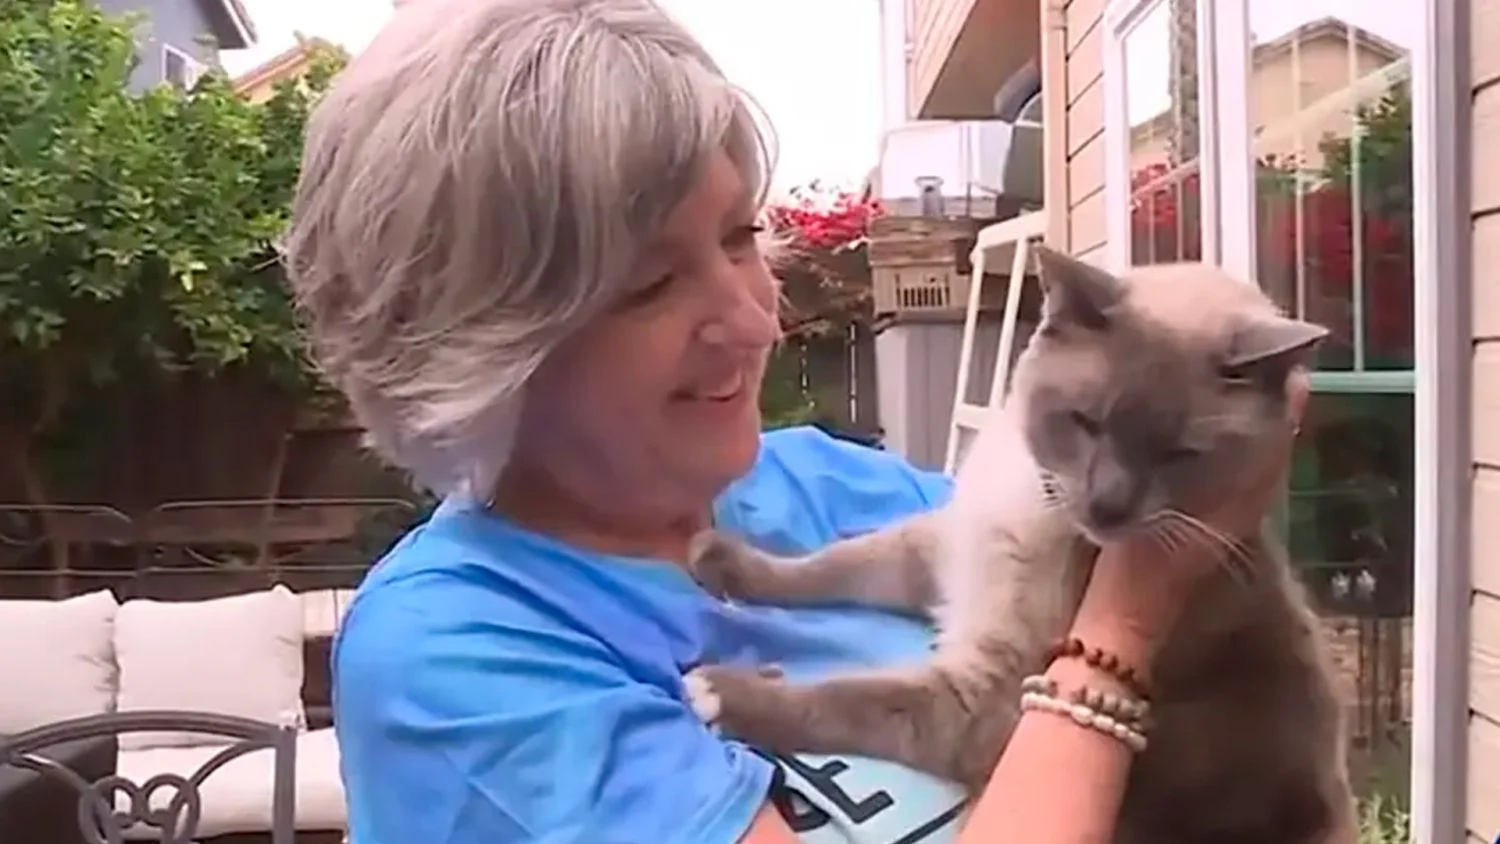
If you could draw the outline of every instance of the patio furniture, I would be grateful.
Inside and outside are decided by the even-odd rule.
[[[269,776],[270,844],[294,844],[297,729],[228,715],[171,711],[134,711],[85,716],[39,727],[0,739],[0,768],[22,769],[66,784],[77,794],[73,814],[81,840],[101,844],[121,844],[128,840],[156,839],[165,844],[193,844],[205,817],[204,806],[217,788],[243,770]],[[162,771],[139,777],[116,773],[99,776],[73,769],[76,758],[58,750],[112,736],[121,740],[141,733],[169,731],[228,740],[189,772]],[[43,842],[35,829],[27,831],[28,840]],[[223,786],[222,791],[239,790],[237,783]]]
[[[78,827],[77,816],[78,792],[67,779],[37,775],[34,771],[7,765],[0,765],[0,828],[5,834],[0,840],[14,840],[34,844],[89,844]],[[48,757],[75,773],[82,780],[92,782],[113,774],[116,762],[116,741],[112,735],[59,743],[48,752]]]
[[[331,726],[329,654],[332,639],[353,592],[345,589],[298,593],[279,586],[208,600],[159,601],[136,599],[118,603],[110,592],[103,590],[60,601],[0,601],[0,641],[48,643],[48,648],[0,648],[0,736],[15,736],[49,724],[86,716],[149,711],[193,712],[287,726],[295,744],[295,841],[299,844],[335,844],[343,838],[346,817],[337,746]],[[54,753],[90,783],[111,774],[139,783],[161,776],[189,778],[225,748],[211,736],[171,726],[165,729],[142,728],[80,745],[65,745]],[[269,751],[256,751],[229,764],[203,789],[196,841],[206,844],[266,844],[271,840],[274,779]],[[0,841],[28,844],[70,844],[87,841],[76,833],[76,796],[52,780],[0,765]],[[149,829],[136,825],[125,832],[127,841],[149,836]]]

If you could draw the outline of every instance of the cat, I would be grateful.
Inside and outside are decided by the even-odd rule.
[[[694,709],[729,734],[768,751],[858,755],[887,759],[957,782],[976,794],[989,778],[1018,718],[1022,679],[1044,670],[1048,648],[1066,635],[1100,544],[1134,531],[1153,531],[1164,549],[1191,539],[1239,549],[1198,591],[1152,666],[1154,730],[1133,767],[1119,821],[1116,844],[1353,844],[1354,811],[1345,756],[1344,713],[1320,627],[1280,545],[1271,536],[1229,541],[1195,518],[1193,505],[1219,480],[1240,475],[1288,425],[1286,382],[1328,332],[1321,327],[1285,316],[1258,288],[1201,263],[1138,267],[1121,276],[1049,249],[1037,247],[1044,310],[1037,330],[1016,362],[1011,392],[978,434],[961,466],[950,503],[885,530],[840,542],[800,560],[776,559],[723,534],[708,532],[695,539],[690,566],[704,588],[729,599],[786,605],[847,602],[930,616],[938,628],[931,660],[916,666],[849,674],[806,685],[789,682],[768,668],[703,665],[684,678]]]

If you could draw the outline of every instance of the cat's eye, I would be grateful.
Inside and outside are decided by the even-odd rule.
[[[1069,420],[1081,431],[1091,437],[1096,436],[1101,432],[1101,426],[1097,420],[1080,411],[1074,410],[1069,412]]]
[[[1250,386],[1255,383],[1248,371],[1242,367],[1223,366],[1219,370],[1220,381],[1227,386]]]

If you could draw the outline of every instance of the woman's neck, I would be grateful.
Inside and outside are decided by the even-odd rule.
[[[551,474],[522,464],[511,464],[498,483],[489,505],[495,512],[526,528],[587,550],[614,555],[662,560],[685,565],[689,543],[694,534],[712,526],[711,503],[677,513],[651,512],[649,508],[607,508],[571,492]]]

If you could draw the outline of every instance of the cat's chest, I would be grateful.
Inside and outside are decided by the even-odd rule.
[[[950,524],[945,543],[951,550],[942,557],[937,573],[942,602],[936,613],[946,641],[976,641],[997,636],[1016,645],[1042,647],[1061,636],[1072,621],[1091,567],[1092,554],[1081,554],[1076,536],[1063,519],[1047,528],[1006,523]]]

